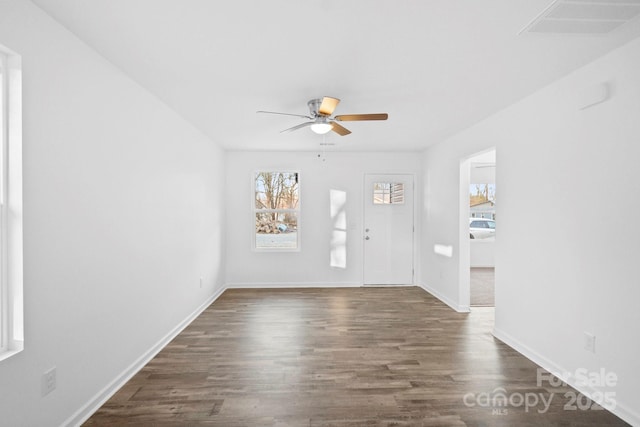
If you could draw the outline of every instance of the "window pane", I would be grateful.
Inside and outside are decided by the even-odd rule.
[[[255,183],[255,205],[256,209],[297,209],[299,200],[298,187],[298,174],[291,172],[260,172],[256,174]]]
[[[392,183],[391,186],[391,192],[390,196],[391,198],[390,203],[395,204],[403,204],[404,202],[404,185],[401,183]]]
[[[256,248],[261,249],[269,248],[292,249],[297,249],[297,227],[298,219],[297,212],[261,212],[255,214],[255,233]]]
[[[1,217],[4,215],[4,180],[5,172],[3,155],[4,149],[4,107],[5,103],[4,86],[4,57],[0,52],[0,147],[3,149],[0,149],[0,242],[4,242],[4,218]],[[6,346],[6,337],[5,326],[3,323],[5,315],[5,311],[7,310],[6,303],[3,298],[5,293],[5,284],[1,277],[4,277],[4,266],[2,261],[4,258],[2,251],[4,245],[0,243],[0,351],[4,351]]]
[[[6,113],[5,109],[6,107],[5,78],[7,77],[4,68],[6,59],[0,52],[0,148],[5,146],[4,138],[5,136],[5,121]],[[4,180],[6,179],[5,174],[4,147],[0,151],[0,203],[5,203],[5,185]]]
[[[373,204],[404,204],[404,183],[373,183]]]

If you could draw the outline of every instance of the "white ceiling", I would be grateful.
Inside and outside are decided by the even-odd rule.
[[[388,122],[343,123],[354,133],[343,137],[330,133],[325,142],[337,144],[330,149],[354,151],[422,150],[496,112],[618,46],[640,35],[640,23],[637,18],[611,33],[602,35],[517,34],[550,5],[551,0],[228,0],[32,0],[81,39],[163,101],[200,130],[228,150],[317,150],[323,138],[306,129],[284,134],[278,132],[304,120],[293,117],[255,114],[258,109],[308,115],[307,100],[327,95],[342,99],[335,114],[389,112]]]

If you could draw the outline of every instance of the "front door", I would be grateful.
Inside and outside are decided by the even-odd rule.
[[[413,284],[413,258],[414,210],[413,205],[414,187],[412,175],[404,175],[388,174],[380,175],[366,174],[364,185],[364,272],[363,277],[365,285],[408,285]]]

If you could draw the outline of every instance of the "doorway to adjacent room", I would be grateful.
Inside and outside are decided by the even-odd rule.
[[[470,277],[470,307],[495,307],[494,291],[495,285],[495,252],[496,226],[497,221],[496,214],[496,151],[493,150],[471,157],[469,164],[470,168],[469,203]]]

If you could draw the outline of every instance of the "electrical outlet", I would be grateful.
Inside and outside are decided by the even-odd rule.
[[[590,352],[595,353],[595,337],[592,333],[584,332],[584,349]]]
[[[54,367],[44,373],[42,377],[42,396],[46,395],[53,391],[56,387],[56,368]]]

